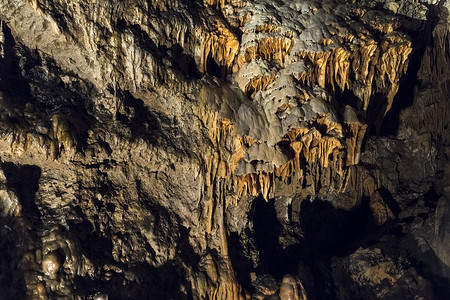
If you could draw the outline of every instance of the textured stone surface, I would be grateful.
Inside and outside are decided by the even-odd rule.
[[[449,237],[449,119],[450,71],[449,1],[285,1],[245,0],[98,1],[0,0],[0,293],[12,299],[330,299],[411,299],[447,299],[450,275]]]

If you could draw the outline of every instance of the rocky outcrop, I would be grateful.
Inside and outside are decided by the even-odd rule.
[[[157,299],[346,299],[355,294],[364,299],[389,299],[407,297],[407,291],[427,299],[445,297],[449,277],[447,241],[448,203],[449,107],[449,2],[377,1],[187,1],[18,1],[0,0],[0,162],[1,254],[11,263],[0,263],[0,291],[10,298],[51,299],[134,299],[139,297]],[[392,250],[397,231],[402,233],[399,246]],[[422,237],[430,229],[431,237]]]

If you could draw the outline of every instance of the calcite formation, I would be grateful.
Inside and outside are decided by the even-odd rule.
[[[351,292],[370,299],[402,295],[416,278],[426,288],[423,297],[434,298],[432,286],[444,287],[450,275],[441,270],[449,259],[438,240],[448,223],[446,210],[427,198],[440,196],[444,204],[450,191],[445,181],[448,171],[450,67],[449,1],[318,1],[214,0],[126,1],[0,0],[0,223],[1,253],[11,264],[0,263],[0,292],[12,299],[302,299],[349,298]],[[367,242],[350,234],[341,240],[349,248],[323,246],[340,238],[313,228],[322,222],[339,220],[340,216],[348,216],[341,228],[353,219],[371,219],[366,231],[397,225],[414,237],[422,231],[400,227],[417,217],[430,220],[422,228],[438,224],[429,244],[437,258],[417,252],[413,258],[405,258],[408,247],[390,251],[403,258],[386,258],[380,251],[352,245]],[[410,264],[423,254],[430,267],[421,274]],[[322,205],[324,218],[307,213]],[[347,278],[351,283],[347,290],[342,278]],[[2,274],[14,273],[9,279]]]

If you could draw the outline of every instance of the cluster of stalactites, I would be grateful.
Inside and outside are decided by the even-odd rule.
[[[425,132],[430,131],[439,134],[444,141],[450,141],[450,133],[447,129],[450,118],[450,103],[448,96],[450,93],[450,33],[448,21],[441,19],[434,29],[432,33],[431,41],[427,47],[422,57],[421,67],[418,73],[418,79],[423,82],[433,83],[419,90],[415,98],[415,104],[401,112],[401,118],[405,127],[411,127],[420,132]]]
[[[16,125],[8,124],[13,126],[14,130],[5,130],[6,134],[3,137],[9,142],[11,154],[12,153],[19,156],[31,149],[38,150],[48,158],[54,160],[60,157],[63,153],[70,156],[75,154],[76,148],[76,139],[69,129],[67,121],[60,114],[55,114],[50,118],[49,122],[41,122],[33,128],[28,122],[24,122],[24,124],[14,124]],[[32,120],[36,117],[32,113],[25,111],[25,115],[29,116]]]
[[[261,60],[268,61],[282,69],[287,67],[291,64],[302,60],[307,66],[304,70],[296,72],[295,77],[300,84],[310,86],[318,85],[333,94],[340,93],[348,89],[352,89],[357,97],[361,99],[364,111],[368,109],[373,92],[373,88],[387,95],[385,110],[381,113],[385,113],[391,108],[393,99],[398,90],[401,76],[405,74],[408,64],[408,57],[412,50],[411,42],[407,36],[398,32],[390,31],[383,36],[381,41],[377,41],[367,36],[354,36],[350,34],[340,38],[344,41],[338,43],[333,39],[320,39],[315,46],[311,48],[300,46],[301,42],[296,35],[288,31],[278,32],[283,29],[278,25],[269,23],[252,28],[250,32],[244,32],[245,41],[241,45],[241,49],[236,61],[235,69],[241,69],[244,65],[254,61]],[[258,84],[262,91],[267,85],[259,84],[262,79],[259,74],[254,74],[255,82],[249,83],[249,89]],[[264,78],[267,82],[269,78]]]
[[[252,97],[255,93],[261,90],[263,91],[266,90],[269,85],[274,81],[275,77],[275,75],[271,74],[273,75],[266,76],[262,76],[258,75],[254,77],[249,81],[245,87],[245,93],[248,97]]]
[[[288,178],[294,177],[301,182],[304,171],[309,163],[310,164],[318,162],[322,168],[333,167],[338,173],[342,173],[344,163],[344,159],[342,150],[343,146],[340,140],[336,137],[320,133],[320,131],[314,128],[310,129],[302,128],[293,128],[286,136],[284,140],[290,145],[286,152],[294,153],[287,162],[279,166],[274,166],[273,171],[258,170],[254,173],[240,175],[235,178],[236,182],[235,186],[238,199],[248,194],[256,197],[260,192],[265,200],[274,196],[276,180],[278,180],[286,183]]]
[[[284,136],[278,142],[276,153],[281,151],[287,160],[275,164],[275,158],[271,161],[268,150],[256,157],[249,154],[251,145],[246,145],[248,137],[239,136],[231,130],[231,122],[226,119],[211,121],[210,136],[217,150],[207,158],[207,186],[212,185],[216,178],[227,179],[238,198],[248,195],[257,196],[260,192],[265,199],[275,196],[275,182],[294,178],[302,180],[308,167],[314,164],[323,169],[331,168],[341,178],[347,178],[348,168],[358,164],[362,143],[368,126],[360,120],[359,112],[368,110],[374,92],[383,93],[387,100],[379,112],[381,116],[389,110],[399,86],[401,76],[405,74],[412,47],[408,36],[395,31],[399,24],[392,22],[385,26],[371,22],[368,26],[380,32],[380,39],[376,40],[367,30],[357,35],[345,30],[341,32],[330,27],[329,35],[325,34],[309,48],[309,41],[300,40],[301,30],[286,27],[280,18],[253,16],[244,9],[240,15],[243,33],[240,44],[228,27],[219,23],[213,34],[206,40],[202,57],[202,70],[206,72],[206,60],[211,56],[221,66],[229,70],[233,65],[234,79],[249,98],[263,106],[267,119],[276,126],[280,122]],[[337,95],[349,89],[361,100],[361,106],[353,108],[335,103]],[[232,1],[206,1],[206,5],[221,9],[227,5],[241,7]],[[255,139],[251,144],[266,144],[263,148],[275,142]],[[337,114],[332,107],[341,109]],[[311,35],[319,33],[311,31]],[[324,96],[327,92],[332,96]],[[319,86],[323,91],[316,90]]]
[[[213,30],[207,34],[202,45],[201,54],[201,59],[199,68],[202,73],[207,72],[208,65],[208,59],[211,58],[215,61],[222,70],[223,75],[227,74],[230,71],[235,58],[239,51],[239,41],[235,34],[227,27],[227,25],[219,20],[213,25],[212,24]]]
[[[297,127],[290,129],[280,142],[278,147],[285,147],[279,151],[273,150],[276,155],[282,155],[286,160],[273,157],[274,161],[258,161],[251,150],[263,143],[245,135],[241,136],[236,134],[234,130],[234,125],[228,119],[218,118],[218,113],[205,114],[203,120],[209,129],[209,138],[215,147],[205,160],[206,174],[205,185],[206,197],[211,200],[214,196],[214,184],[220,179],[227,181],[227,190],[234,193],[235,197],[228,197],[231,204],[247,195],[256,196],[260,194],[267,199],[275,196],[275,188],[278,181],[284,183],[290,182],[294,179],[301,182],[307,169],[313,164],[317,164],[323,169],[331,168],[343,180],[349,167],[358,163],[362,141],[364,137],[367,125],[358,121],[356,114],[351,107],[347,107],[344,116],[344,128],[338,123],[333,123],[327,115],[316,120],[308,127]],[[264,144],[261,149],[271,148]],[[343,181],[340,190],[344,192]]]
[[[245,6],[247,2],[246,0],[204,0],[205,5],[212,7],[216,9],[222,9],[227,5],[229,5],[233,7],[240,8],[245,7]]]
[[[375,41],[367,41],[358,47],[340,47],[324,52],[314,52],[302,51],[298,53],[299,57],[309,63],[309,67],[306,72],[298,74],[297,78],[301,83],[310,85],[316,84],[334,93],[343,91],[346,89],[354,89],[363,103],[363,109],[367,111],[373,91],[373,86],[383,91],[387,91],[387,103],[384,114],[391,108],[394,97],[398,91],[400,79],[406,72],[408,64],[408,57],[412,50],[411,42],[404,36],[396,33],[392,33],[379,43]],[[353,82],[351,78],[355,78]]]
[[[371,171],[361,166],[355,165],[347,168],[345,176],[343,185],[342,192],[347,191],[356,191],[356,199],[360,199],[363,197],[371,197],[381,186],[381,174],[377,171]]]
[[[247,48],[243,49],[238,58],[237,63],[238,68],[241,68],[244,64],[258,59],[269,60],[275,61],[281,65],[284,65],[287,56],[291,51],[293,43],[293,40],[287,37],[276,37],[270,36],[255,40]]]

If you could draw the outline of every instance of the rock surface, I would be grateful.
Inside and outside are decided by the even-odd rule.
[[[450,287],[450,132],[450,0],[404,1],[172,0],[168,1],[0,0],[0,293],[11,299],[449,299]]]

